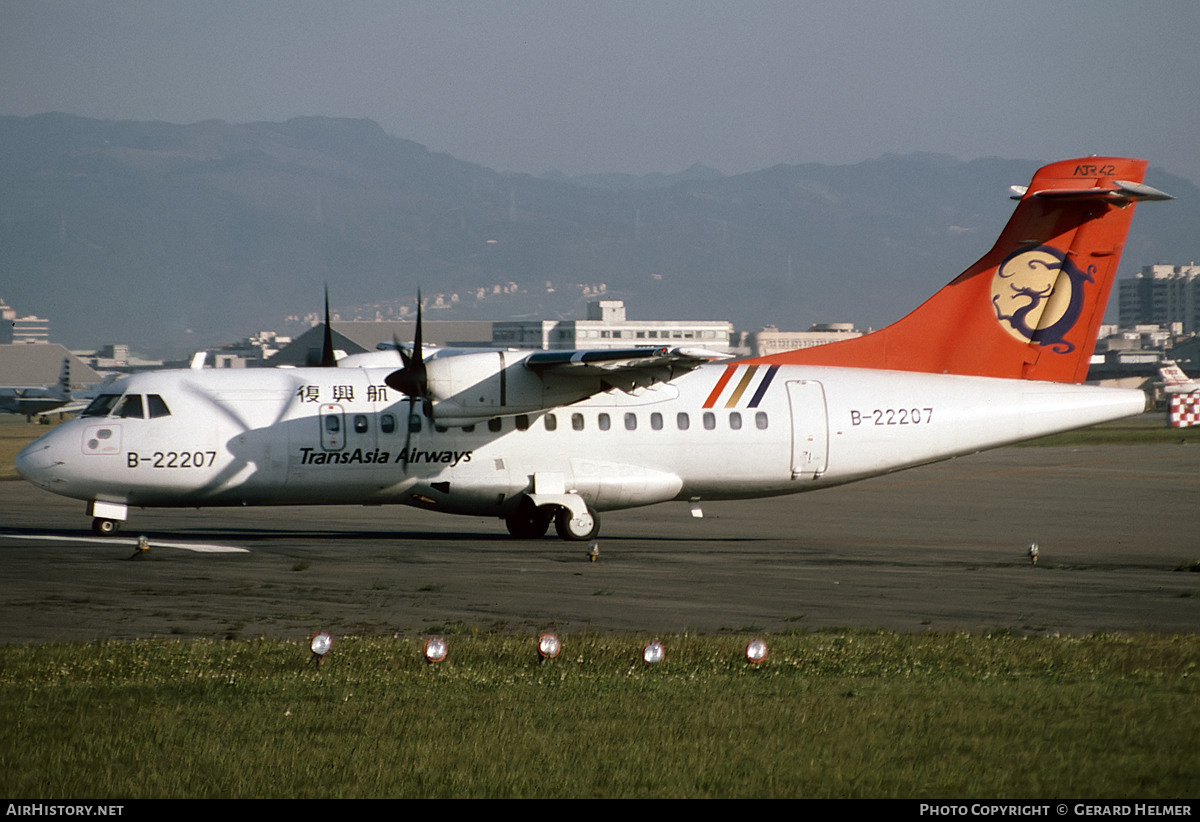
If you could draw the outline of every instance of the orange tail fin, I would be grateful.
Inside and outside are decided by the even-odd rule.
[[[1168,195],[1142,184],[1147,162],[1133,159],[1092,157],[1058,162],[1039,169],[1027,189],[1014,188],[1020,202],[991,251],[902,320],[863,337],[750,360],[761,364],[811,364],[1068,382],[1083,382],[1137,200],[1171,199]]]

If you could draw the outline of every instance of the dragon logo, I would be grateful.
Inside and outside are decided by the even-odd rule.
[[[1074,351],[1075,345],[1063,339],[1079,319],[1083,304],[1085,283],[1095,281],[1096,266],[1090,266],[1086,272],[1070,261],[1064,253],[1047,246],[1038,246],[1018,250],[1005,259],[997,269],[992,282],[992,301],[997,318],[1008,333],[1016,340],[1050,346],[1055,353],[1063,354]]]

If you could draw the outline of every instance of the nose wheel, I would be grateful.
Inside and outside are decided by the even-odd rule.
[[[92,520],[92,532],[98,536],[111,536],[116,534],[120,528],[120,521],[116,520],[97,517]]]

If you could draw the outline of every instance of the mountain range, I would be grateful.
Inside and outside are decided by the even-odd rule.
[[[850,321],[865,329],[900,317],[988,250],[1012,210],[1007,186],[1026,183],[1042,160],[988,158],[965,161],[938,154],[889,155],[852,165],[783,165],[733,176],[697,165],[675,174],[566,176],[500,173],[388,134],[371,120],[315,117],[243,124],[104,121],[55,113],[26,117],[0,117],[0,297],[23,314],[50,318],[52,338],[74,348],[126,341],[140,351],[172,356],[280,326],[286,317],[317,313],[326,284],[337,312],[346,319],[401,316],[423,291],[431,319],[582,317],[587,299],[625,299],[630,318],[728,320],[744,331],[770,325],[801,331],[816,322]],[[1152,166],[1146,182],[1178,197],[1175,202],[1142,207],[1121,260],[1123,277],[1150,263],[1186,263],[1200,257],[1200,192],[1195,184]]]

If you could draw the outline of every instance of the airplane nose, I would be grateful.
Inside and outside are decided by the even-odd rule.
[[[51,469],[58,463],[53,454],[53,449],[46,437],[42,437],[27,446],[18,453],[14,461],[15,467],[18,473],[23,479],[43,488],[49,488],[52,480]]]

